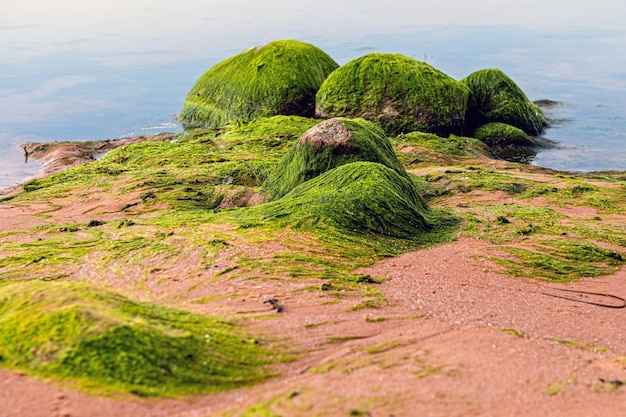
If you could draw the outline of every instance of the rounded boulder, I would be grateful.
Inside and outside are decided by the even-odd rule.
[[[344,164],[359,161],[377,162],[393,170],[403,177],[409,176],[396,156],[390,143],[384,132],[378,125],[363,119],[332,118],[324,121],[314,126],[304,133],[280,160],[276,168],[269,176],[263,185],[263,189],[273,200],[281,197],[299,185],[327,171]]]
[[[533,103],[527,97],[518,85],[500,69],[483,69],[475,72],[459,81],[467,86],[471,92],[466,119],[467,130],[471,132],[479,127],[492,122],[504,123],[519,128],[529,135],[536,136],[542,133],[549,124],[542,111]]]
[[[294,40],[276,40],[263,45],[251,48],[216,65],[207,71],[196,83],[186,97],[179,118],[184,128],[213,128],[223,126],[236,120],[246,121],[261,117],[268,117],[278,115],[296,115],[310,117],[314,116],[315,96],[320,86],[330,72],[337,68],[338,64],[326,53],[313,45]]]
[[[462,133],[469,91],[465,86],[438,70],[427,64],[399,54],[372,53],[354,60],[332,72],[319,89],[316,99],[316,115],[323,118],[336,117],[364,118],[380,124],[389,135],[417,131],[433,133],[443,136]]]

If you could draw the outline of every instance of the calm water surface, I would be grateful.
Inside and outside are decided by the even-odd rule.
[[[365,0],[267,1],[153,0],[56,0],[23,0],[6,2],[0,10],[0,189],[20,182],[40,169],[35,163],[25,164],[19,144],[27,141],[92,140],[182,129],[174,120],[186,95],[197,79],[211,66],[249,47],[275,39],[297,39],[320,46],[340,64],[371,52],[399,53],[424,61],[457,79],[481,68],[498,67],[512,77],[532,100],[549,99],[563,103],[546,113],[557,122],[544,135],[558,142],[560,148],[540,152],[532,164],[564,170],[586,171],[607,169],[626,170],[626,24],[626,4],[621,0],[597,0],[580,5],[572,1],[528,0],[440,0],[436,2],[388,0],[383,2]]]

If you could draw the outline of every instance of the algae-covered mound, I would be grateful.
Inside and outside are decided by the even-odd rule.
[[[394,170],[400,175],[407,176],[406,171],[396,156],[384,132],[378,125],[363,119],[356,119],[334,118],[319,123],[304,133],[279,162],[277,167],[263,184],[263,190],[270,194],[271,199],[278,199],[299,185],[331,169],[344,164],[359,161],[378,162]]]
[[[195,84],[185,99],[179,118],[185,128],[204,127],[221,127],[234,120],[250,120],[260,117],[279,115],[298,115],[309,117],[314,116],[315,95],[322,82],[338,65],[328,54],[313,45],[293,40],[277,40],[247,50],[216,65],[207,71]]]
[[[466,123],[468,131],[472,131],[480,126],[493,122],[505,123],[516,127],[533,136],[539,135],[549,124],[542,112],[535,104],[531,102],[517,84],[499,69],[485,69],[474,72],[460,81],[471,90],[471,98],[468,104]]]
[[[547,139],[528,135],[522,130],[518,128],[504,123],[492,122],[478,128],[474,133],[474,137],[487,145],[490,149],[492,154],[498,157],[509,161],[525,163],[529,163],[536,155],[539,148],[549,148],[555,145],[553,142]]]
[[[474,132],[474,137],[482,141],[490,147],[495,147],[499,148],[512,146],[519,147],[532,147],[536,145],[536,142],[527,134],[522,130],[516,127],[503,123],[492,122],[480,127]]]
[[[268,358],[259,346],[245,341],[245,337],[239,329],[221,321],[176,310],[133,301],[107,291],[76,283],[31,281],[0,286],[0,365],[17,368],[36,376],[70,379],[87,387],[149,395],[170,395],[221,390],[258,382],[267,376],[261,366],[263,357]]]
[[[316,103],[316,115],[320,117],[361,117],[379,123],[390,135],[413,131],[420,131],[434,133],[443,136],[462,133],[469,91],[465,86],[427,64],[398,54],[373,53],[354,60],[336,70],[325,80],[317,94]]]
[[[247,218],[263,222],[275,221],[282,225],[291,225],[297,227],[333,227],[343,232],[365,234],[376,234],[410,239],[430,229],[426,218],[429,210],[425,202],[417,192],[412,182],[389,167],[373,162],[354,162],[337,167],[302,184],[278,200],[248,209]]]

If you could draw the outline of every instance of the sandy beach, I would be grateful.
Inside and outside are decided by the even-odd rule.
[[[126,394],[106,395],[75,390],[70,383],[32,378],[20,370],[0,369],[0,416],[45,416],[314,416],[405,416],[416,415],[443,416],[619,416],[626,413],[626,391],[622,387],[626,378],[626,309],[618,308],[624,293],[625,270],[621,268],[609,275],[562,283],[512,275],[491,259],[511,257],[503,246],[530,244],[523,236],[507,244],[461,234],[452,242],[378,261],[353,273],[383,279],[381,284],[369,284],[383,295],[385,302],[372,308],[356,308],[365,298],[358,291],[339,296],[331,291],[313,290],[327,281],[268,270],[261,266],[285,251],[295,232],[262,239],[244,238],[227,225],[214,225],[230,244],[205,268],[198,269],[192,253],[177,254],[149,269],[119,265],[105,273],[90,263],[65,267],[66,278],[112,289],[131,298],[234,319],[253,334],[295,354],[293,361],[272,365],[275,376],[257,386],[175,399],[141,398]],[[0,205],[0,229],[16,244],[32,241],[32,230],[44,230],[46,225],[87,223],[95,217],[109,224],[129,217],[136,223],[167,211],[166,205],[144,206],[136,193],[92,190],[86,193],[76,190],[63,196],[28,199],[6,199]],[[432,200],[431,206],[459,211],[498,205],[548,206],[560,214],[565,224],[601,216],[618,225],[626,224],[622,210],[607,214],[586,204],[553,204],[541,198],[522,199],[511,193],[481,190]],[[474,166],[555,188],[563,187],[563,174],[484,158],[462,160],[463,167]],[[422,177],[458,168],[458,160],[442,165],[413,170]],[[44,163],[58,171],[70,164],[63,153],[48,153]],[[257,266],[243,273],[228,272],[228,267],[253,257]],[[615,183],[584,179],[598,188],[615,189]],[[265,300],[277,299],[284,308],[279,314]],[[35,278],[39,273],[26,268],[20,279]],[[50,239],[53,234],[37,232],[40,239]],[[604,243],[600,245],[620,251],[621,247]],[[36,158],[38,144],[28,151]],[[560,289],[606,294],[600,296]],[[209,301],[193,303],[200,296]]]

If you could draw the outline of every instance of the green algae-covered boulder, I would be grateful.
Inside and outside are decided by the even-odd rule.
[[[554,143],[547,139],[539,137],[531,136],[518,128],[504,123],[492,122],[477,128],[473,136],[487,145],[490,149],[492,154],[498,157],[509,161],[525,163],[529,163],[537,155],[537,149],[554,147]]]
[[[146,395],[174,395],[223,390],[259,382],[269,375],[263,368],[269,357],[258,345],[241,342],[245,335],[239,328],[219,320],[182,311],[134,301],[108,291],[73,282],[29,281],[0,286],[0,366],[10,366],[35,376],[76,381],[87,387]]]
[[[338,166],[348,163],[359,161],[378,162],[394,170],[399,174],[406,177],[407,173],[395,154],[389,141],[384,132],[378,125],[363,119],[333,118],[320,123],[305,132],[278,163],[277,167],[263,184],[263,190],[269,194],[271,199],[278,199],[302,183]]]
[[[313,45],[293,40],[277,40],[247,50],[216,65],[210,69],[197,81],[185,99],[179,118],[185,128],[223,126],[234,120],[249,120],[260,117],[279,115],[298,115],[308,117],[314,116],[315,94],[324,80],[338,65],[328,54]]]
[[[353,162],[330,170],[298,186],[279,200],[257,206],[250,209],[262,221],[276,220],[295,227],[333,227],[347,233],[374,234],[410,239],[431,229],[426,217],[429,211],[426,203],[417,192],[412,182],[393,169],[378,163],[370,162]]]
[[[405,132],[416,131],[435,133],[441,136],[462,133],[469,90],[455,80],[425,63],[397,54],[373,53],[354,60],[332,72],[321,86],[316,98],[316,115],[323,118],[336,117],[360,117],[379,123],[388,133],[393,135]]]
[[[493,122],[505,123],[516,127],[533,136],[540,135],[549,124],[542,112],[535,104],[531,102],[517,84],[499,69],[485,69],[474,72],[460,81],[471,90],[471,96],[468,106],[466,121],[467,130],[471,132],[480,126]]]
[[[477,128],[474,134],[475,138],[480,140],[490,147],[500,147],[498,148],[513,146],[533,147],[536,143],[532,139],[532,137],[527,134],[522,130],[516,127],[503,123],[492,122]]]

